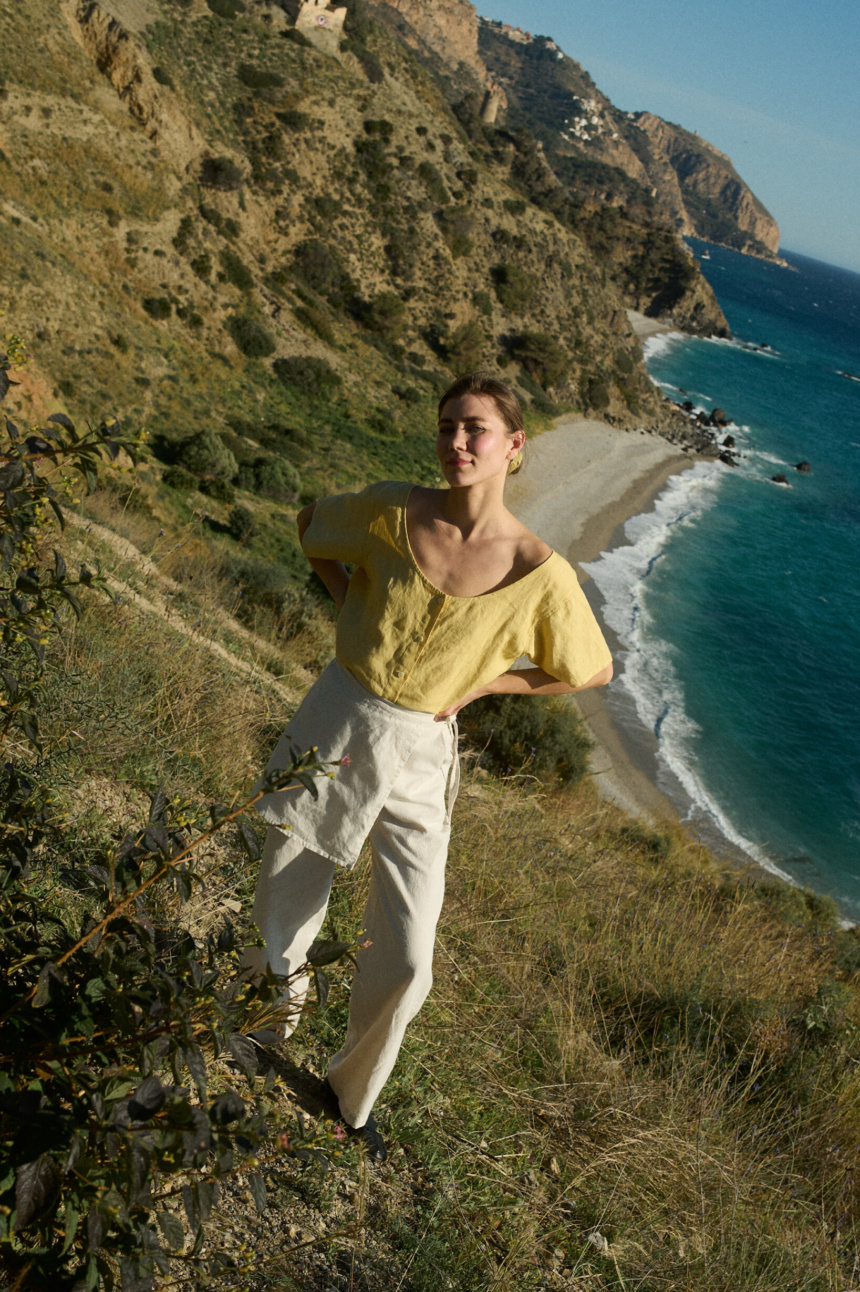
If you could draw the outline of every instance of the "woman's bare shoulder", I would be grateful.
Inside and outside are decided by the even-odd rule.
[[[540,565],[552,555],[553,549],[542,539],[531,531],[511,513],[508,513],[511,521],[511,535],[515,542],[518,558],[523,562],[533,567]]]

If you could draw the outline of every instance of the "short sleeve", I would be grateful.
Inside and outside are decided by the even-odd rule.
[[[360,494],[345,493],[320,499],[315,503],[313,517],[303,536],[302,547],[305,555],[311,558],[336,560],[357,565],[363,564],[370,524],[377,510],[366,490]]]
[[[595,617],[582,590],[575,584],[549,614],[537,621],[528,654],[533,663],[553,677],[574,687],[580,687],[611,663],[611,654]]]

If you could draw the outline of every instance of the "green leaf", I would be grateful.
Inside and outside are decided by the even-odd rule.
[[[16,1174],[15,1193],[17,1217],[14,1229],[18,1233],[47,1209],[58,1192],[61,1180],[59,1168],[55,1160],[48,1153],[43,1153],[39,1158],[19,1168]]]
[[[184,1227],[178,1217],[170,1213],[161,1211],[156,1213],[156,1217],[159,1228],[165,1241],[173,1250],[180,1251],[184,1247],[185,1239]]]
[[[80,1213],[75,1199],[67,1197],[64,1204],[65,1216],[64,1241],[64,1245],[62,1249],[63,1255],[69,1250],[73,1242],[78,1226],[80,1218]]]
[[[240,841],[244,850],[252,862],[258,861],[261,856],[261,849],[259,841],[256,834],[250,825],[247,822],[241,821],[237,823],[237,829]]]
[[[266,1186],[261,1176],[253,1172],[249,1178],[249,1185],[255,1205],[259,1213],[263,1214],[266,1209],[268,1200]]]
[[[320,967],[334,962],[342,957],[350,948],[350,943],[342,941],[314,941],[307,953],[307,961],[313,966]]]
[[[329,978],[322,969],[314,969],[313,973],[318,1002],[320,1007],[324,1008],[327,1002],[330,986]]]

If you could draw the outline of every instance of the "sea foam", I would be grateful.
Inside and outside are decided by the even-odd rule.
[[[672,478],[650,512],[635,516],[624,525],[627,543],[602,554],[598,560],[583,567],[593,580],[604,599],[603,618],[620,640],[623,671],[617,681],[631,696],[640,722],[657,736],[659,757],[682,787],[690,803],[685,819],[692,821],[703,815],[727,840],[774,874],[793,882],[762,850],[740,832],[697,775],[695,745],[702,732],[686,712],[683,688],[673,661],[674,647],[655,634],[647,609],[647,582],[675,529],[694,522],[716,503],[726,468],[708,461]]]

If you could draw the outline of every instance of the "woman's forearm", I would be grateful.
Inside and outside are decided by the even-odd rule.
[[[613,669],[611,663],[580,686],[573,687],[536,667],[508,671],[462,698],[459,702],[448,707],[435,715],[437,722],[452,717],[464,707],[475,700],[491,694],[509,694],[556,695],[569,694],[606,684],[611,680]]]
[[[553,677],[541,669],[536,667],[511,670],[501,675],[482,689],[482,694],[523,694],[552,695],[569,694],[607,684],[612,678],[612,665],[610,664],[579,687],[574,687]]]
[[[342,563],[334,560],[313,558],[307,558],[312,567],[324,584],[335,602],[340,609],[343,605],[345,600],[350,579],[347,569]]]

